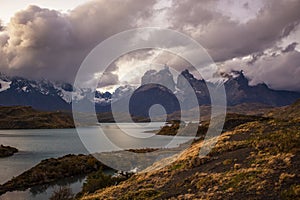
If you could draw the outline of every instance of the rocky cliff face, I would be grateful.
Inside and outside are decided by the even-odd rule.
[[[178,110],[180,110],[180,105],[177,98],[176,97],[172,92],[172,91],[165,87],[161,85],[155,84],[145,84],[147,85],[143,85],[135,91],[131,97],[129,104],[129,109],[131,116],[141,116],[149,118],[150,111],[151,107],[158,104],[162,106],[164,109],[164,111],[160,109],[153,110],[152,114],[156,116],[167,114],[170,114]]]
[[[248,79],[244,76],[243,72],[233,72],[235,76],[229,76],[224,83],[227,99],[227,105],[235,105],[243,103],[261,103],[266,104],[272,106],[281,106],[288,105],[300,98],[300,93],[296,92],[284,91],[273,90],[269,88],[266,84],[259,84],[254,86],[250,86]],[[217,87],[217,84],[215,84],[194,78],[192,74],[186,70],[181,73],[182,74],[178,77],[177,86],[180,90],[184,91],[183,96],[188,97],[191,90],[186,90],[188,82],[191,85],[194,91],[197,95],[198,100],[200,105],[209,104],[209,93],[207,87],[208,84],[211,87]]]
[[[300,93],[287,91],[272,90],[265,84],[259,84],[254,86],[250,86],[248,79],[244,76],[243,72],[235,72],[237,75],[233,78],[229,78],[224,84],[226,92],[228,105],[236,105],[242,103],[261,103],[272,106],[281,106],[288,105],[296,101],[300,97]]]
[[[178,76],[177,81],[177,86],[179,92],[180,90],[180,94],[183,104],[187,106],[187,110],[188,109],[192,108],[198,105],[205,105],[210,104],[210,95],[206,84],[210,84],[211,86],[211,83],[206,82],[203,80],[199,80],[194,77],[188,70],[185,70]],[[198,102],[196,102],[191,98],[190,97],[194,94],[195,94],[197,98]]]

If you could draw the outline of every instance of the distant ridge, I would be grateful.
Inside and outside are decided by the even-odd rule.
[[[72,113],[56,112],[44,112],[38,111],[29,106],[25,107],[26,106],[20,106],[6,107],[0,106],[0,129],[41,129],[46,128],[44,129],[61,128],[73,128],[74,126],[73,120],[71,114]]]
[[[72,107],[72,93],[74,96],[74,101],[79,102],[84,102],[84,104],[91,104],[94,102],[98,113],[110,112],[112,102],[115,105],[120,105],[120,113],[126,104],[130,99],[130,108],[135,116],[143,116],[148,115],[148,110],[141,110],[142,108],[147,109],[153,104],[161,104],[163,105],[170,104],[167,109],[169,114],[178,110],[178,103],[186,106],[179,109],[187,110],[197,106],[210,105],[210,98],[207,86],[217,87],[219,83],[206,82],[203,80],[195,78],[191,72],[187,70],[182,71],[175,81],[168,67],[159,71],[153,70],[147,71],[141,79],[143,86],[138,89],[134,86],[127,85],[121,86],[112,93],[106,92],[102,93],[96,90],[94,97],[92,91],[88,88],[75,88],[69,83],[46,81],[48,80],[30,80],[20,77],[8,77],[2,74],[0,76],[0,105],[5,106],[30,106],[35,109],[49,111],[65,110],[70,111]],[[235,71],[231,75],[227,75],[222,81],[226,91],[228,107],[245,103],[258,103],[274,107],[290,105],[300,98],[300,92],[276,90],[271,89],[265,84],[260,84],[253,86],[249,86],[249,80],[244,76],[243,72]],[[151,82],[160,83],[169,90],[161,90],[159,85],[153,86]],[[159,99],[142,98],[148,96],[155,96],[158,90],[160,95]],[[197,101],[191,101],[191,93],[196,93]],[[140,98],[129,98],[131,93],[135,97],[139,96]]]

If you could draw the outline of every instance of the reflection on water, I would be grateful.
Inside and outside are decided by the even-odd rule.
[[[85,176],[80,176],[82,177],[77,177],[67,178],[50,185],[48,184],[46,185],[33,187],[29,189],[24,191],[20,191],[8,192],[0,197],[1,200],[24,200],[28,199],[33,200],[43,200],[47,199],[51,196],[55,189],[61,186],[70,186],[70,189],[71,187],[73,193],[77,193],[81,191],[81,188],[85,180]]]
[[[58,181],[55,183],[51,184],[47,184],[40,186],[36,186],[34,187],[29,189],[30,193],[34,196],[36,196],[46,192],[48,188],[54,188],[62,186],[67,186],[72,185],[72,184],[77,182],[81,183],[84,182],[85,178],[85,176],[80,176],[76,177],[72,177],[68,178]],[[77,191],[72,191],[75,192]]]

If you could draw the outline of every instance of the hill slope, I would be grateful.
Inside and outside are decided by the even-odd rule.
[[[300,121],[300,99],[293,103],[292,105],[278,108],[274,109],[267,114],[267,116],[271,116],[272,117],[281,119],[286,120]]]
[[[300,124],[296,121],[290,121],[272,118],[266,118],[263,120],[258,120],[244,123],[221,135],[215,148],[205,157],[199,158],[198,153],[202,145],[201,141],[196,142],[179,156],[172,165],[159,169],[160,162],[157,163],[150,167],[148,172],[138,174],[133,176],[119,185],[100,190],[94,194],[86,195],[83,200],[96,199],[296,199],[300,197]],[[292,107],[288,108],[281,114],[287,114]],[[298,110],[294,110],[294,114],[298,112]]]
[[[38,111],[30,107],[20,106],[15,106],[11,107],[0,107],[0,129],[30,129],[53,128],[70,128],[75,127],[70,113],[58,112],[46,112]]]

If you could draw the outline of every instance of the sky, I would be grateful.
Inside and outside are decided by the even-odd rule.
[[[252,85],[265,82],[270,88],[296,91],[300,91],[300,11],[300,0],[284,0],[280,1],[258,0],[243,0],[239,1],[229,0],[149,0],[145,1],[135,0],[93,0],[89,1],[77,0],[68,1],[54,0],[0,0],[0,72],[12,76],[16,75],[36,79],[46,79],[73,82],[82,61],[95,46],[104,40],[119,32],[134,28],[149,27],[161,27],[178,31],[191,37],[205,48],[218,67],[219,72],[224,72],[228,73],[233,70],[243,70]],[[137,66],[151,66],[151,63],[157,63],[161,66],[167,64],[177,70],[184,70],[189,64],[182,59],[158,49],[153,49],[130,53],[121,57],[110,65],[102,81],[102,87],[115,87],[129,81],[137,84],[147,67],[137,70],[136,76],[129,72]],[[124,74],[130,74],[124,81]],[[188,51],[188,47],[183,47]]]
[[[16,12],[26,9],[28,6],[33,5],[37,5],[37,6],[45,8],[58,10],[58,11],[66,13],[71,10],[80,5],[85,3],[87,1],[85,0],[74,0],[70,1],[52,0],[21,0],[23,1],[17,0],[0,0],[0,8],[1,6],[0,18],[3,22],[4,24],[9,23],[11,17],[13,17]]]

